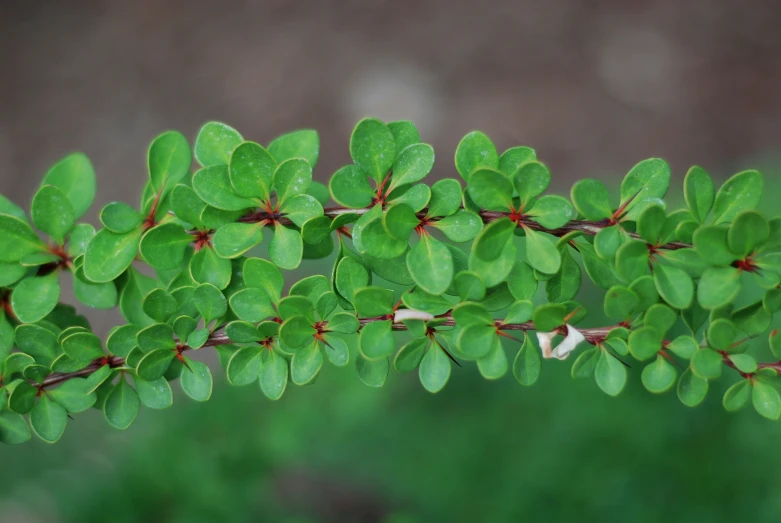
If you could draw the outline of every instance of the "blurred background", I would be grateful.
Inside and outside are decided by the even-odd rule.
[[[634,162],[657,155],[670,161],[678,188],[689,165],[700,164],[720,180],[745,167],[765,170],[769,191],[781,190],[781,31],[781,4],[771,0],[642,0],[374,1],[43,1],[3,0],[0,9],[0,192],[26,207],[47,166],[74,149],[91,156],[99,178],[98,201],[88,217],[95,224],[99,208],[112,199],[135,203],[146,176],[145,152],[151,138],[172,127],[193,138],[204,120],[223,120],[261,144],[292,128],[315,127],[321,134],[321,155],[315,178],[325,182],[333,171],[350,161],[347,146],[352,127],[361,116],[414,120],[439,154],[433,177],[455,176],[451,158],[461,136],[475,128],[490,134],[500,150],[519,144],[532,145],[554,174],[554,190],[566,195],[575,179],[591,176],[616,184]],[[126,433],[109,429],[97,411],[78,416],[57,446],[34,442],[16,448],[0,447],[0,522],[102,521],[443,522],[565,521],[598,522],[778,521],[781,455],[777,451],[781,427],[748,412],[726,415],[719,403],[728,380],[718,384],[703,407],[688,410],[671,394],[655,398],[639,387],[639,368],[632,369],[629,388],[616,400],[603,395],[593,382],[572,382],[567,361],[545,364],[540,382],[527,391],[508,376],[494,384],[482,380],[473,367],[455,369],[447,388],[436,396],[424,392],[415,375],[391,374],[384,390],[371,390],[359,383],[352,368],[326,367],[315,386],[291,387],[280,402],[268,402],[255,387],[236,389],[219,382],[211,402],[200,406],[182,396],[170,411],[144,410]],[[89,314],[100,333],[120,321],[115,314]],[[302,274],[325,270],[322,263],[306,262]],[[599,310],[601,294],[580,299]],[[766,198],[766,209],[777,213],[773,198]]]

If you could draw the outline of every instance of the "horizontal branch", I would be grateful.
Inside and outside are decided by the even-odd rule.
[[[579,220],[572,220],[562,227],[554,229],[548,229],[527,217],[521,216],[518,220],[518,224],[533,230],[550,234],[557,237],[561,237],[572,232],[579,232],[589,236],[594,236],[602,230],[616,224],[608,220],[597,221]],[[269,220],[273,220],[285,225],[292,225],[291,221],[279,213],[272,213],[265,211],[256,211],[241,217],[238,221],[244,223],[255,223]],[[360,216],[369,212],[373,207],[358,208],[334,207],[324,208],[324,215],[332,219],[345,214],[356,214]],[[485,224],[511,216],[510,212],[491,211],[481,210],[479,214]],[[660,247],[666,250],[674,250],[693,247],[692,245],[681,242],[670,242]],[[422,220],[427,216],[427,207],[417,213],[417,217]],[[639,235],[633,232],[628,232],[629,236],[635,239],[643,240]]]

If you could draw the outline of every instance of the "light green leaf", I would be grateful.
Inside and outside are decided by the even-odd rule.
[[[710,176],[705,170],[698,166],[694,166],[689,169],[684,180],[684,194],[687,205],[693,218],[702,224],[713,206],[715,191],[714,184]]]
[[[304,194],[311,183],[312,177],[312,168],[306,161],[300,158],[294,158],[281,163],[276,169],[273,176],[273,182],[277,197],[277,203],[283,206],[287,201],[296,196]]]
[[[90,383],[85,379],[77,378],[79,379],[70,379],[48,392],[49,397],[66,409],[69,413],[76,413],[84,411],[88,409],[94,405],[97,399],[95,393],[90,390]]]
[[[118,383],[108,394],[103,404],[103,412],[106,419],[112,427],[123,430],[127,429],[135,419],[138,413],[140,406],[140,401],[136,390],[128,383],[124,377],[121,377]]]
[[[469,176],[469,182],[467,186],[467,192],[475,204],[486,210],[497,211],[507,211],[513,208],[512,196],[513,192],[513,187],[507,176],[498,171],[484,168],[472,172]]]
[[[267,260],[259,258],[249,258],[244,262],[243,269],[243,275],[245,284],[249,287],[258,288],[263,290],[274,303],[278,302],[281,297],[282,290],[284,286],[284,278],[279,268]]]
[[[232,187],[238,195],[247,198],[255,197],[264,202],[269,201],[274,173],[277,163],[272,155],[259,144],[252,142],[244,142],[234,149],[230,158],[229,177]]]
[[[312,342],[305,347],[296,351],[293,356],[290,363],[290,373],[292,381],[297,385],[304,385],[314,380],[322,367],[324,359],[317,342]]]
[[[280,211],[282,213],[298,227],[302,227],[309,220],[323,215],[323,208],[319,202],[313,197],[307,194],[299,194],[289,199],[281,206]]]
[[[617,396],[623,389],[626,383],[627,377],[627,372],[625,367],[620,361],[605,350],[603,350],[600,355],[595,370],[595,377],[597,385],[606,393],[611,396]]]
[[[773,420],[777,420],[781,415],[781,396],[778,391],[772,385],[759,381],[755,381],[753,385],[752,396],[752,403],[756,411],[764,417]]]
[[[390,366],[388,358],[377,360],[369,360],[359,353],[356,359],[356,371],[361,382],[370,387],[378,388],[383,386],[388,376]]]
[[[194,155],[198,162],[204,167],[215,165],[228,165],[233,151],[243,140],[242,136],[234,129],[220,122],[208,122],[201,127],[197,136],[194,147]]]
[[[437,295],[445,292],[452,282],[454,271],[453,260],[450,252],[444,244],[428,234],[421,236],[420,240],[407,254],[407,266],[411,276],[417,285],[426,292]]]
[[[677,378],[677,374],[675,369],[663,356],[659,355],[655,361],[647,365],[643,370],[641,374],[641,380],[646,389],[653,393],[663,393],[670,389],[676,382]]]
[[[268,146],[268,150],[278,164],[292,158],[303,158],[314,168],[318,162],[320,144],[319,140],[319,136],[316,130],[308,129],[304,129],[291,132],[280,136],[273,140]]]
[[[25,221],[16,217],[4,214],[0,214],[0,262],[17,262],[27,255],[45,250],[46,246],[38,236]]]
[[[329,182],[329,190],[334,200],[341,205],[350,208],[362,208],[371,205],[375,192],[371,187],[368,182],[367,174],[357,166],[353,165],[348,165],[340,169],[334,173]]]
[[[193,298],[195,302],[195,306],[207,324],[216,319],[218,319],[225,315],[227,311],[227,302],[225,298],[218,288],[209,283],[204,283],[195,288]]]
[[[163,196],[189,173],[192,157],[188,141],[181,133],[174,131],[168,131],[156,137],[149,147],[148,156],[148,166],[152,188],[159,198]]]
[[[241,196],[235,193],[230,181],[229,172],[227,165],[213,165],[201,169],[194,174],[192,182],[193,188],[198,196],[209,205],[221,210],[232,211],[241,211],[249,208],[256,207],[258,202]]]
[[[384,179],[391,169],[396,156],[396,147],[393,135],[388,127],[378,119],[372,118],[365,118],[358,123],[351,136],[349,149],[353,161],[357,165],[379,184]]]
[[[11,296],[11,306],[15,314],[20,321],[26,323],[33,323],[42,319],[52,311],[58,303],[60,295],[60,287],[56,272],[45,276],[35,276],[26,278],[19,283],[14,289]]]
[[[598,221],[610,218],[613,212],[610,203],[609,194],[605,186],[601,181],[592,179],[584,179],[579,181],[572,187],[571,194],[572,202],[579,213],[584,216],[587,220]]]
[[[94,169],[88,157],[82,153],[72,153],[61,160],[50,169],[42,181],[42,185],[52,185],[58,188],[67,196],[71,203],[76,220],[83,215],[93,203],[96,192],[96,181]]]
[[[106,229],[102,229],[89,241],[84,257],[84,273],[87,279],[97,283],[104,283],[114,280],[126,270],[132,263],[138,251],[142,230],[138,229],[124,234],[114,233]]]
[[[471,174],[479,168],[484,167],[491,169],[496,169],[499,165],[499,160],[497,151],[494,145],[488,137],[483,133],[479,131],[472,131],[463,137],[456,149],[455,158],[455,165],[458,172],[464,180],[469,181]]]
[[[376,321],[366,324],[361,330],[359,336],[359,348],[361,353],[367,358],[371,360],[383,359],[393,354],[395,347],[395,341],[391,328],[392,320],[384,320],[382,321]]]
[[[259,223],[229,223],[219,228],[214,234],[212,240],[215,252],[221,257],[226,258],[236,258],[244,254],[253,247],[261,242],[263,238],[263,224]]]
[[[483,228],[483,222],[481,217],[473,212],[462,209],[454,214],[430,223],[430,225],[440,230],[452,241],[458,243],[470,241],[475,238]]]
[[[67,412],[62,406],[52,400],[48,396],[43,395],[36,404],[30,415],[30,422],[33,430],[40,439],[47,443],[55,443],[62,437],[67,423]]]
[[[173,395],[170,384],[164,377],[153,381],[147,381],[140,378],[135,378],[134,380],[140,403],[149,408],[157,410],[168,408],[173,405]]]
[[[31,439],[31,432],[24,419],[21,415],[12,412],[8,410],[0,410],[0,442],[8,444],[16,444],[23,443]]]
[[[670,167],[663,159],[651,158],[640,162],[632,168],[622,181],[620,193],[620,202],[626,213],[626,219],[634,221],[647,204],[665,196],[670,182]]]
[[[269,351],[266,359],[261,366],[259,376],[260,388],[267,397],[272,400],[278,400],[284,393],[288,380],[288,363],[284,358],[278,355],[273,351]]]
[[[537,161],[530,161],[522,164],[515,170],[510,177],[519,197],[521,201],[521,208],[524,209],[530,204],[532,200],[544,192],[550,184],[550,174],[548,168],[543,164]]]
[[[758,204],[762,196],[764,185],[761,173],[754,170],[748,170],[737,174],[726,181],[716,194],[713,209],[713,224],[718,224],[730,222],[743,210],[755,208]]]
[[[419,374],[419,379],[426,390],[433,393],[439,392],[446,384],[450,376],[451,370],[450,360],[441,347],[437,344],[432,344],[420,363]]]
[[[396,157],[392,167],[392,176],[388,191],[392,191],[396,187],[417,182],[424,178],[432,169],[434,162],[434,149],[428,144],[419,143],[410,145],[401,151]]]
[[[689,307],[692,301],[694,294],[694,284],[690,276],[683,269],[658,263],[654,265],[653,275],[657,290],[662,298],[670,305],[677,309],[685,309]]]
[[[33,222],[38,229],[48,234],[59,244],[63,244],[66,234],[74,227],[75,215],[70,200],[60,189],[52,185],[44,185],[36,192],[31,205],[31,215]]]
[[[227,287],[231,278],[231,261],[217,255],[213,248],[207,247],[196,252],[190,260],[189,267],[190,275],[196,283],[209,283],[221,290]]]
[[[550,274],[555,274],[561,268],[561,255],[554,240],[548,234],[532,230],[528,227],[524,227],[526,238],[526,254],[529,264],[535,269],[543,273]]]
[[[303,255],[303,241],[299,232],[278,223],[274,227],[274,234],[269,245],[269,257],[278,267],[287,270],[291,270],[296,268],[300,265]]]
[[[178,269],[184,260],[187,247],[195,240],[181,225],[173,223],[166,223],[149,229],[141,238],[139,245],[140,253],[148,263],[156,269],[165,270]]]
[[[532,220],[538,223],[547,229],[556,229],[562,227],[568,223],[572,218],[573,210],[571,203],[562,197],[554,195],[546,195],[539,198],[535,201],[533,206],[526,214],[532,218]]]
[[[732,302],[740,291],[740,273],[737,269],[730,267],[716,267],[707,269],[703,274],[698,284],[697,293],[698,302],[704,308],[708,310],[713,310]]]
[[[709,386],[707,380],[692,373],[691,369],[687,369],[681,376],[678,382],[677,393],[680,400],[683,404],[689,407],[694,407],[700,404],[705,398],[707,394]]]
[[[186,357],[184,358],[186,365],[182,365],[180,377],[180,381],[182,389],[190,398],[200,402],[207,401],[211,396],[213,385],[213,380],[211,372],[206,364]]]
[[[462,199],[462,188],[458,180],[447,178],[435,182],[431,187],[431,197],[429,203],[427,217],[447,216],[451,215],[458,211],[461,205]]]

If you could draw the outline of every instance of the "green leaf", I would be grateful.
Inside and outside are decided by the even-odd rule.
[[[205,323],[207,324],[214,320],[221,318],[227,313],[227,302],[221,291],[213,285],[208,283],[204,283],[195,288],[193,296],[196,308],[203,318]]]
[[[698,302],[704,308],[708,310],[713,310],[732,302],[736,297],[740,290],[740,273],[737,269],[730,267],[719,267],[707,269],[703,274],[698,284],[697,293]]]
[[[539,198],[535,201],[533,206],[526,214],[531,217],[536,222],[548,229],[556,229],[562,227],[568,223],[572,218],[573,210],[571,203],[562,197],[554,195],[546,195]]]
[[[284,278],[279,268],[267,260],[256,258],[249,258],[244,262],[243,269],[243,275],[245,284],[249,287],[258,288],[263,290],[273,302],[278,302],[281,297],[282,290],[284,286]]]
[[[192,157],[188,141],[181,133],[174,131],[168,131],[156,137],[149,147],[148,156],[148,166],[152,189],[160,197],[164,195],[189,173]]]
[[[171,208],[175,215],[181,220],[199,228],[203,226],[201,216],[205,209],[206,205],[191,187],[181,184],[177,184],[173,189],[171,195]]]
[[[705,398],[707,394],[709,385],[707,380],[692,373],[691,369],[687,369],[682,375],[678,382],[677,393],[680,400],[683,404],[689,407],[694,407],[700,404]]]
[[[506,150],[499,156],[499,170],[509,176],[518,169],[518,167],[522,164],[536,159],[536,153],[534,149],[526,146],[516,146]]]
[[[455,275],[454,281],[461,301],[480,301],[485,297],[486,289],[482,280],[478,274],[468,271],[463,271]]]
[[[129,324],[113,328],[106,341],[106,348],[110,354],[122,357],[127,356],[133,348],[137,346],[137,337],[140,327],[136,325]]]
[[[556,302],[564,302],[573,299],[579,291],[582,280],[582,275],[580,267],[573,258],[568,249],[565,247],[558,250],[561,256],[561,266],[559,270],[551,279],[546,282],[546,293],[549,301]]]
[[[206,364],[186,357],[184,359],[186,364],[182,366],[181,370],[180,379],[182,390],[191,398],[197,401],[203,402],[208,400],[211,396],[213,385],[213,380],[211,372]]]
[[[426,292],[437,295],[445,292],[452,282],[454,272],[452,255],[443,243],[429,235],[422,235],[420,240],[410,251],[407,256],[407,266],[411,276],[417,285]]]
[[[97,399],[95,393],[90,390],[90,383],[84,379],[71,379],[48,392],[49,397],[66,409],[69,413],[76,413],[84,411],[88,409],[94,405]]]
[[[565,305],[561,304],[553,304],[549,303],[538,306],[534,311],[533,318],[533,322],[536,330],[540,332],[549,332],[554,330],[565,323],[564,319],[567,314],[567,309]]]
[[[672,310],[671,308],[663,304],[654,304],[647,309],[644,316],[644,324],[651,326],[661,334],[663,335],[672,328],[676,321],[678,316],[677,312]]]
[[[715,225],[730,222],[743,210],[755,208],[760,201],[764,186],[762,175],[758,171],[748,170],[737,174],[726,181],[716,194],[713,209],[713,221]]]
[[[649,359],[656,355],[662,347],[662,336],[658,330],[651,323],[638,329],[632,331],[628,339],[628,343],[629,351],[636,360],[643,361]]]
[[[610,218],[613,212],[610,203],[609,193],[602,182],[594,179],[584,179],[579,181],[572,187],[571,194],[572,202],[579,213],[587,220],[598,221]]]
[[[720,377],[722,370],[722,356],[715,350],[708,348],[701,348],[695,352],[691,359],[691,366],[692,372],[701,378],[710,380]]]
[[[458,211],[461,205],[462,199],[462,188],[458,180],[447,178],[435,182],[431,187],[431,196],[428,208],[427,217],[448,216]]]
[[[63,244],[66,234],[74,227],[75,214],[69,198],[59,189],[52,185],[44,185],[36,192],[31,205],[31,215],[33,222],[38,229],[46,233],[59,244]]]
[[[507,277],[507,281],[508,287],[513,296],[517,300],[531,300],[536,294],[538,286],[538,282],[534,275],[534,271],[528,263],[520,261],[514,265],[512,270]]]
[[[439,392],[445,385],[450,377],[451,369],[450,361],[443,348],[436,344],[432,344],[420,363],[419,374],[419,379],[426,390],[433,393]]]
[[[11,306],[17,318],[23,323],[33,323],[42,319],[54,309],[58,302],[60,295],[60,287],[56,272],[45,276],[37,276],[25,278],[14,289],[11,296]]]
[[[491,140],[483,133],[479,131],[472,131],[463,137],[456,149],[455,158],[455,165],[458,172],[464,180],[470,181],[471,174],[479,168],[484,167],[491,169],[496,169],[499,165],[499,159],[497,151]]]
[[[498,336],[496,326],[474,323],[463,328],[459,333],[456,344],[458,350],[464,357],[475,360],[479,359],[487,355],[492,348],[495,340]]]
[[[76,361],[89,361],[104,356],[101,339],[91,332],[77,332],[64,338],[61,343],[63,351],[67,356]]]
[[[144,313],[157,322],[165,322],[176,312],[177,306],[176,300],[166,291],[162,289],[154,289],[144,297],[143,304],[143,309]]]
[[[280,163],[292,158],[303,158],[314,168],[318,162],[320,143],[317,131],[309,129],[304,129],[291,132],[278,137],[269,144],[268,149],[275,160]]]
[[[9,329],[4,337],[8,340],[6,349],[0,352],[0,360],[4,360],[6,356],[10,353],[11,349],[14,344],[22,351],[36,359],[37,363],[50,366],[53,361],[59,354],[59,349],[56,335],[50,330],[39,325],[25,324],[17,326],[15,332],[12,325],[3,317],[2,324],[2,329]]]
[[[278,355],[273,351],[268,351],[267,356],[260,369],[259,378],[260,388],[267,397],[272,400],[278,400],[284,393],[288,380],[288,363],[284,358]]]
[[[475,204],[486,210],[497,211],[507,211],[513,209],[512,193],[513,195],[513,187],[507,176],[498,171],[486,168],[482,168],[469,174],[469,182],[467,186],[467,192]]]
[[[230,183],[237,195],[247,198],[258,198],[264,202],[269,201],[271,193],[274,173],[277,163],[271,154],[259,144],[252,142],[243,142],[233,150],[230,158],[229,173]]]
[[[258,288],[248,288],[237,292],[231,296],[229,300],[231,308],[238,318],[243,320],[253,322],[257,322],[269,317],[275,316],[275,311],[271,305],[271,301],[266,291]]]
[[[296,351],[293,356],[290,363],[290,373],[292,381],[297,385],[304,385],[311,382],[316,377],[323,365],[323,356],[318,346],[317,342],[313,341],[306,346]]]
[[[675,369],[663,356],[658,355],[656,361],[647,365],[643,370],[641,374],[641,380],[646,389],[653,393],[664,393],[675,385],[677,378],[677,373]]]
[[[395,356],[393,364],[395,369],[399,372],[410,372],[418,367],[425,353],[429,340],[426,338],[418,338],[410,341],[402,347]]]
[[[626,282],[633,282],[648,273],[649,251],[646,243],[641,241],[632,240],[625,243],[619,248],[616,254],[616,270],[619,276]]]
[[[639,215],[637,221],[637,231],[641,238],[652,245],[660,245],[661,239],[666,220],[666,213],[663,205],[653,204],[649,204]]]
[[[196,159],[202,166],[206,167],[214,165],[227,165],[230,161],[231,155],[233,151],[243,140],[242,136],[234,129],[220,122],[208,122],[201,127],[195,141],[194,148],[194,154]]]
[[[626,383],[627,377],[627,372],[625,366],[616,358],[603,349],[600,355],[595,370],[595,379],[598,386],[606,393],[611,396],[617,396],[623,389]]]
[[[690,360],[694,353],[698,350],[699,346],[695,339],[689,336],[682,335],[670,342],[666,348],[679,357]]]
[[[61,160],[49,170],[43,180],[42,185],[52,185],[63,191],[71,203],[76,220],[83,215],[93,203],[96,192],[96,181],[94,169],[88,157],[82,153],[72,153]]]
[[[130,232],[139,227],[144,220],[143,216],[130,206],[122,202],[111,202],[101,210],[100,219],[104,226],[109,230],[116,233],[121,234]]]
[[[532,200],[544,192],[550,184],[550,174],[548,168],[543,164],[537,161],[530,161],[522,164],[512,174],[510,178],[514,187],[516,190],[521,202],[521,208],[524,209],[530,204]]]
[[[0,442],[8,444],[16,444],[23,443],[31,439],[31,432],[24,419],[21,415],[5,410],[0,410]]]
[[[356,290],[366,286],[370,283],[370,278],[369,274],[363,265],[351,257],[348,256],[341,259],[336,267],[335,282],[336,290],[345,298],[353,303]]]
[[[637,294],[628,288],[623,286],[614,286],[606,294],[604,300],[604,308],[605,314],[608,318],[618,320],[625,320],[638,309],[640,300]]]
[[[601,229],[596,235],[594,239],[594,249],[597,255],[604,259],[613,259],[616,255],[620,247],[628,240],[628,236],[618,224]]]
[[[215,252],[221,257],[226,258],[237,258],[262,241],[263,237],[262,231],[263,225],[259,223],[230,223],[218,228],[212,239]]]
[[[523,227],[526,237],[526,256],[529,263],[534,269],[546,274],[554,274],[559,271],[561,264],[561,254],[551,236],[546,233],[535,231],[527,227]]]
[[[219,257],[213,248],[206,247],[195,253],[191,259],[189,265],[190,275],[196,283],[209,283],[221,290],[227,287],[231,278],[231,261],[227,259]]]
[[[529,336],[525,335],[523,344],[515,358],[513,364],[513,375],[520,384],[524,386],[531,386],[538,380],[541,370],[541,359],[539,351]]]
[[[434,150],[429,144],[417,143],[408,146],[400,152],[395,158],[392,168],[392,176],[388,191],[392,191],[396,187],[417,182],[424,178],[432,169],[434,162]]]
[[[239,211],[256,206],[257,202],[247,198],[240,196],[235,193],[230,181],[228,167],[224,165],[212,165],[214,166],[204,168],[196,172],[193,177],[193,188],[198,196],[209,205],[221,210],[232,211]]]
[[[323,216],[323,209],[320,203],[313,197],[307,194],[299,194],[289,199],[281,206],[280,211],[282,213],[298,227],[302,227],[310,219]]]
[[[333,315],[328,321],[326,327],[328,332],[334,332],[346,334],[351,334],[357,332],[359,328],[359,323],[356,317],[350,313],[342,312]]]
[[[30,415],[30,422],[33,430],[40,439],[47,443],[55,443],[62,437],[67,423],[67,412],[62,406],[51,400],[48,396],[43,395],[36,404]]]
[[[463,209],[458,211],[454,214],[430,223],[430,225],[440,230],[452,241],[458,243],[470,241],[476,237],[480,233],[483,228],[483,222],[481,217],[475,213]],[[498,252],[493,259],[500,254]],[[516,228],[513,225],[512,229]]]
[[[746,354],[733,354],[729,356],[729,358],[739,371],[748,374],[756,372],[758,367],[757,363],[753,356]]]
[[[498,338],[495,338],[488,353],[477,361],[477,366],[480,373],[485,379],[492,380],[498,379],[504,376],[507,372],[509,366],[506,354],[501,342]]]
[[[694,248],[699,255],[710,264],[716,266],[726,266],[731,264],[738,257],[728,248],[728,231],[725,227],[709,226],[705,226],[697,229],[693,236]]]
[[[405,242],[408,240],[411,233],[420,222],[415,212],[408,204],[394,204],[385,212],[382,219],[384,228],[394,239],[401,240]]]
[[[390,314],[393,312],[393,305],[394,295],[393,290],[376,287],[367,287],[359,289],[355,292],[353,301],[358,315],[364,317],[372,317]]]
[[[758,380],[753,383],[752,398],[752,403],[756,411],[764,417],[773,420],[777,420],[781,415],[781,396],[778,391],[771,385]]]
[[[26,381],[20,381],[10,393],[8,400],[8,408],[14,412],[21,414],[27,414],[34,408],[39,389]]]
[[[709,344],[713,349],[723,350],[727,349],[732,343],[736,336],[735,326],[732,322],[724,318],[719,318],[712,321],[711,322],[708,328],[707,337]]]
[[[710,176],[705,170],[698,166],[694,166],[689,169],[684,180],[684,194],[686,202],[692,217],[700,223],[704,222],[713,205],[715,192],[714,184]]]
[[[361,382],[368,386],[376,388],[382,387],[386,381],[390,366],[388,358],[377,360],[370,360],[366,358],[359,353],[356,359],[356,371]]]
[[[770,227],[768,221],[761,213],[752,210],[748,210],[740,213],[736,216],[730,225],[728,231],[728,243],[729,247],[732,252],[741,256],[745,256],[752,252],[756,246],[765,242],[770,237]]]
[[[114,233],[106,229],[102,229],[89,241],[84,257],[84,273],[86,278],[97,283],[104,283],[114,280],[126,270],[132,263],[138,251],[140,238],[142,233],[141,229],[136,230],[123,234]]]
[[[325,335],[324,337],[325,351],[326,355],[331,363],[340,367],[346,366],[349,362],[349,349],[346,342],[340,337],[333,335]]]
[[[279,335],[280,341],[287,347],[293,349],[297,349],[311,343],[316,331],[312,326],[310,320],[302,316],[293,316],[285,321],[280,328]]]
[[[414,123],[406,120],[399,120],[401,121],[388,122],[387,125],[393,135],[396,147],[396,157],[403,150],[410,145],[420,143],[420,137],[419,132]]]
[[[422,211],[430,201],[431,191],[427,184],[421,183],[419,184],[402,186],[393,191],[388,197],[388,201],[398,204],[405,203],[412,207],[417,212]]]
[[[385,358],[393,354],[395,347],[395,341],[391,328],[392,320],[384,320],[369,323],[363,326],[359,335],[359,350],[367,359],[374,360]]]
[[[277,197],[277,204],[284,205],[287,201],[296,196],[304,194],[312,181],[312,168],[306,161],[300,158],[294,158],[281,163],[276,169],[273,176],[273,182]]]
[[[654,265],[653,275],[657,290],[662,298],[673,307],[679,309],[685,309],[689,307],[692,301],[694,294],[694,284],[690,276],[683,269],[658,263]]]
[[[121,377],[118,383],[108,394],[103,405],[103,412],[106,419],[112,427],[122,430],[127,429],[135,419],[138,413],[140,406],[140,401],[136,390],[128,383],[124,377]]]
[[[173,394],[169,383],[164,377],[153,381],[147,381],[140,378],[134,378],[135,384],[140,403],[149,408],[158,410],[170,407],[173,403]]]
[[[46,250],[46,246],[26,222],[16,217],[4,214],[0,214],[0,262],[17,262],[27,255]]]
[[[176,348],[176,343],[173,337],[173,329],[169,324],[157,323],[140,330],[137,335],[137,344],[143,352],[150,352],[159,349],[165,349],[172,350]]]
[[[656,158],[651,158],[640,162],[631,169],[622,182],[620,193],[620,204],[625,207],[626,219],[635,220],[650,201],[654,202],[666,195],[670,181],[670,169],[668,164],[663,160]]]
[[[364,172],[370,176],[379,184],[392,168],[396,155],[396,147],[393,135],[388,127],[378,119],[372,118],[365,118],[358,123],[351,136],[349,148],[352,159]]]
[[[367,174],[357,166],[353,165],[348,165],[340,169],[334,173],[329,182],[329,190],[334,200],[341,205],[350,208],[362,208],[371,205],[375,192],[368,183]]]
[[[288,228],[278,222],[274,227],[274,235],[271,240],[269,247],[269,256],[272,262],[282,269],[291,270],[296,268],[300,265],[303,254],[303,241],[300,234],[295,230]]]
[[[232,354],[226,369],[228,380],[233,386],[244,386],[258,380],[260,373],[262,353],[264,349],[257,345],[254,345],[241,348]]]
[[[722,400],[724,408],[730,412],[736,411],[743,407],[749,400],[752,394],[752,388],[749,380],[741,379],[740,381],[735,383],[727,389]]]

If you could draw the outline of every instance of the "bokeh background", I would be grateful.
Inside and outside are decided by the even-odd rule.
[[[781,4],[772,0],[373,1],[47,1],[3,0],[0,4],[0,192],[26,206],[47,167],[72,149],[89,153],[99,174],[99,198],[88,219],[97,223],[97,210],[110,200],[136,201],[145,176],[145,150],[151,138],[170,127],[193,137],[204,120],[221,119],[262,144],[288,130],[312,126],[321,132],[320,182],[349,160],[347,141],[355,121],[364,116],[413,119],[438,152],[434,177],[454,176],[451,157],[461,135],[475,128],[488,132],[500,149],[519,144],[532,145],[554,174],[554,190],[566,194],[574,180],[588,176],[616,183],[640,159],[658,155],[670,161],[678,187],[688,166],[699,163],[720,180],[741,168],[760,167],[767,173],[769,192],[780,195],[781,117]],[[781,427],[747,411],[728,416],[720,406],[721,382],[702,408],[683,408],[673,394],[655,398],[639,387],[639,367],[631,370],[631,385],[617,400],[600,393],[593,382],[572,382],[568,362],[547,363],[539,384],[524,390],[510,377],[488,384],[471,368],[456,369],[446,389],[436,396],[425,393],[414,375],[391,375],[383,391],[361,386],[352,369],[326,368],[315,386],[289,389],[282,401],[270,403],[253,387],[234,389],[218,382],[211,402],[198,406],[183,396],[169,412],[144,411],[126,433],[109,429],[96,411],[76,418],[59,444],[0,448],[0,521],[40,522],[79,521],[465,522],[544,521],[619,522],[780,521]],[[105,332],[119,317],[91,312],[97,331]],[[582,300],[599,310],[600,296],[583,295]],[[777,213],[777,200],[768,196],[765,209]],[[324,270],[310,261],[302,272]]]

